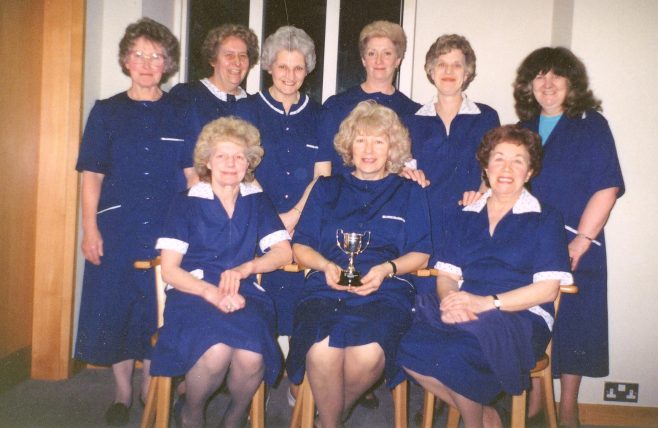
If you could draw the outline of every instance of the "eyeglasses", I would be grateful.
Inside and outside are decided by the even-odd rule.
[[[165,56],[166,55],[155,52],[150,54],[147,54],[140,50],[135,51],[131,51],[130,56],[132,61],[137,64],[143,64],[147,61],[154,66],[161,66],[164,64]]]

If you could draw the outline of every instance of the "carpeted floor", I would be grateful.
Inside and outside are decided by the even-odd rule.
[[[102,416],[112,400],[113,390],[111,371],[104,369],[90,369],[84,370],[68,380],[55,382],[28,380],[0,395],[0,427],[7,428],[40,427],[106,427]],[[376,393],[380,399],[380,407],[376,410],[368,410],[362,407],[357,407],[346,424],[347,428],[358,427],[392,427],[393,415],[391,395],[387,388],[380,386]],[[266,424],[268,428],[280,428],[289,426],[291,411],[286,399],[287,379],[283,379],[277,387],[269,390],[269,399],[266,412]],[[217,394],[210,403],[206,412],[208,427],[217,427],[229,397],[224,394]],[[410,417],[410,427],[414,427],[413,418],[415,412],[420,409],[422,401],[422,391],[417,386],[411,386],[409,411]],[[135,400],[127,427],[138,427],[142,412],[142,406]],[[435,426],[444,426],[443,421],[437,421]]]

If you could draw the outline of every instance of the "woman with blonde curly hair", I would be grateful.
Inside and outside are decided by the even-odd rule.
[[[429,216],[425,192],[419,185],[398,175],[404,162],[410,158],[410,143],[406,129],[392,110],[371,101],[360,102],[342,124],[335,140],[336,149],[347,163],[355,168],[352,173],[319,178],[312,190],[294,234],[294,253],[297,261],[312,270],[306,277],[305,293],[297,307],[287,367],[289,378],[296,383],[300,383],[306,370],[318,408],[321,424],[325,428],[338,427],[360,396],[384,374],[388,380],[394,375],[397,343],[410,325],[415,292],[409,273],[426,266],[431,248],[429,236]],[[348,257],[337,245],[337,235],[340,230],[365,234],[364,251],[355,258],[356,269],[362,273],[359,286],[341,286],[341,268],[347,267]]]
[[[231,399],[222,421],[225,427],[242,426],[246,410],[255,391],[263,378],[270,385],[274,383],[280,371],[280,354],[275,339],[275,316],[272,301],[256,283],[256,274],[273,271],[278,267],[291,261],[290,237],[283,227],[270,200],[253,181],[253,172],[263,156],[258,130],[247,122],[233,117],[224,117],[211,122],[202,129],[195,151],[195,166],[201,181],[176,197],[170,210],[163,232],[156,245],[161,251],[162,277],[171,287],[168,291],[163,324],[153,356],[151,372],[159,376],[185,376],[186,395],[179,397],[176,416],[184,427],[203,427],[204,406],[209,397],[226,380]]]

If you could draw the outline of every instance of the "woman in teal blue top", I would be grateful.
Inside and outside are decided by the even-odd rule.
[[[588,86],[588,76],[584,65],[569,49],[544,47],[533,51],[520,65],[514,85],[515,108],[523,126],[542,134],[544,154],[542,171],[531,183],[533,193],[540,201],[556,208],[562,213],[569,236],[569,254],[575,283],[579,286],[579,294],[565,296],[562,302],[553,340],[553,372],[561,379],[560,422],[566,426],[577,426],[577,397],[582,376],[603,377],[609,374],[608,361],[607,277],[605,238],[603,228],[617,199],[623,195],[625,189],[614,140],[606,119],[600,114],[601,104],[593,95]],[[538,398],[530,402],[529,417],[538,411]]]

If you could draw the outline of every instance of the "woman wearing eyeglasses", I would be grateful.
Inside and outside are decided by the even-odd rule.
[[[145,397],[149,380],[150,352],[149,338],[156,329],[156,316],[153,273],[136,271],[132,266],[133,260],[153,258],[157,255],[154,246],[163,224],[164,214],[174,195],[185,187],[185,181],[195,181],[192,158],[194,142],[186,124],[185,111],[176,99],[160,89],[160,85],[178,70],[179,43],[166,27],[148,18],[144,18],[128,26],[119,46],[119,60],[123,73],[130,77],[131,84],[127,91],[97,102],[90,113],[85,129],[76,169],[82,173],[82,251],[86,260],[75,358],[96,365],[112,366],[116,386],[114,400],[104,415],[108,425],[121,426],[127,424],[133,399],[132,378],[135,359],[144,361],[141,397]]]

